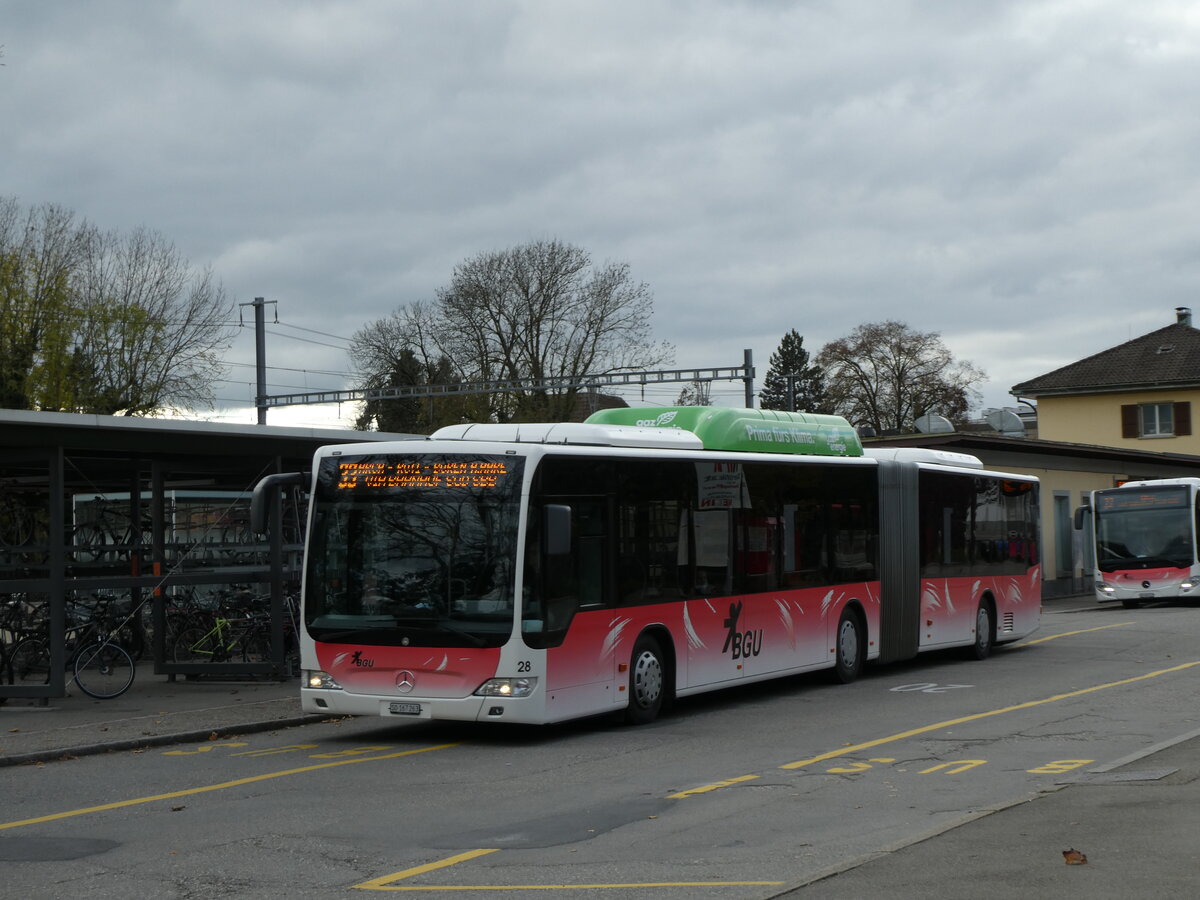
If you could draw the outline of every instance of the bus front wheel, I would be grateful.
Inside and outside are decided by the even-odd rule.
[[[639,725],[654,721],[660,713],[664,703],[666,686],[666,670],[662,651],[658,641],[648,635],[643,635],[638,640],[632,653],[629,684],[629,702],[625,718],[630,724]]]
[[[994,641],[994,628],[993,617],[990,604],[985,601],[981,601],[977,610],[975,632],[975,639],[970,649],[970,657],[977,660],[984,660],[989,657]]]

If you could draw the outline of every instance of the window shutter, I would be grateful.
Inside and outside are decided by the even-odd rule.
[[[1187,436],[1192,434],[1190,415],[1190,402],[1177,402],[1173,404],[1174,428],[1174,434],[1177,436]]]
[[[1121,416],[1122,438],[1138,438],[1140,435],[1139,408],[1137,404],[1123,404],[1121,407]]]

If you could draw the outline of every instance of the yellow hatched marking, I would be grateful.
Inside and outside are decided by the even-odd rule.
[[[1200,661],[1195,661],[1148,673],[1130,678],[1098,685],[1037,700],[956,718],[830,751],[811,758],[782,765],[781,769],[798,769],[818,763],[847,756],[857,752],[954,726],[1031,708],[1112,688],[1127,685],[1200,666]]]
[[[759,778],[761,776],[753,775],[745,775],[668,795],[667,799],[683,799],[691,796],[705,793]]]
[[[165,800],[169,800],[237,787],[255,783],[339,766],[392,759],[459,746],[461,741],[376,756],[343,758],[336,761],[316,764],[209,785],[110,803],[0,824],[2,830],[49,822],[99,812],[112,810]]]

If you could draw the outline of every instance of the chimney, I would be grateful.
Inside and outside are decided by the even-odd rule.
[[[1176,307],[1175,310],[1177,318],[1177,324],[1181,324],[1190,327],[1192,326],[1192,320],[1191,309],[1188,307]]]

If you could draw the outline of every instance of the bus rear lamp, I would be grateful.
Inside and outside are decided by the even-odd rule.
[[[484,683],[474,692],[476,696],[493,697],[529,697],[534,691],[537,684],[537,678],[526,677],[528,678],[493,678]]]
[[[342,686],[328,673],[321,671],[314,671],[310,670],[303,673],[303,684],[308,688],[313,689],[336,690],[343,690]]]

